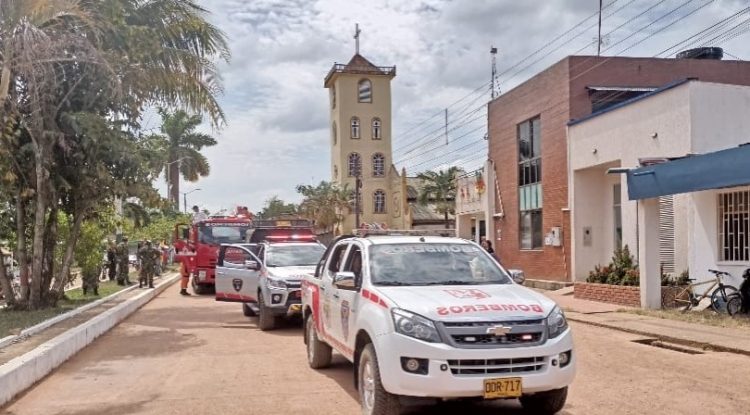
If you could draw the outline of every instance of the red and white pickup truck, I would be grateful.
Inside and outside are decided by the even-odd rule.
[[[404,404],[415,399],[519,399],[523,406],[535,414],[554,413],[562,409],[566,400],[568,386],[575,376],[575,357],[571,332],[561,309],[550,299],[515,282],[509,273],[477,244],[462,239],[445,237],[380,235],[361,237],[342,237],[329,246],[314,275],[303,278],[302,303],[308,360],[311,367],[322,368],[329,365],[333,348],[354,363],[354,373],[364,414],[400,414]]]

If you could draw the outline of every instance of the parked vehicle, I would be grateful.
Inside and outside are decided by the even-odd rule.
[[[252,243],[225,245],[221,245],[216,271],[216,301],[243,302],[243,313],[247,316],[258,315],[258,325],[261,330],[270,330],[275,328],[280,318],[301,315],[301,282],[304,276],[312,274],[325,249],[323,245],[317,242],[308,221],[301,222],[296,225],[284,221],[283,223],[271,222],[259,222],[251,238]]]
[[[731,296],[727,304],[727,311],[729,315],[733,316],[740,313],[750,313],[750,267],[743,272],[743,281],[740,286],[739,292]]]
[[[511,274],[477,244],[459,238],[427,236],[404,236],[404,231],[391,231],[389,235],[342,236],[329,246],[315,273],[303,280],[302,300],[305,340],[309,365],[316,369],[328,367],[334,349],[354,364],[354,376],[364,414],[373,415],[400,414],[405,397],[412,399],[444,400],[465,398],[484,399],[517,399],[533,414],[554,413],[562,409],[575,374],[575,356],[571,331],[563,312],[552,300],[513,281]]]
[[[731,274],[723,271],[709,269],[708,271],[713,274],[713,279],[694,284],[695,279],[689,278],[686,280],[690,283],[675,296],[673,302],[684,311],[688,311],[699,304],[704,298],[710,298],[711,302],[711,307],[718,313],[727,312],[727,305],[729,298],[738,292],[737,288],[733,286],[724,284],[722,277],[727,276],[731,277]],[[695,287],[711,284],[702,294],[696,294]]]

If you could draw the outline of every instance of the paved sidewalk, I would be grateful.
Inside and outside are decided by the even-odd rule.
[[[572,286],[561,290],[544,292],[545,294],[557,302],[564,309],[569,320],[614,329],[689,346],[742,354],[750,356],[750,330],[738,328],[726,328],[627,313],[617,311],[629,309],[627,307],[578,299],[574,298],[572,294]]]

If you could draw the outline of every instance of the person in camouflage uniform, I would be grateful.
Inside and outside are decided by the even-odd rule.
[[[122,242],[117,245],[116,250],[116,258],[118,265],[118,270],[117,281],[118,285],[130,285],[131,283],[129,279],[129,261],[128,238],[124,236]]]
[[[82,290],[84,297],[88,291],[92,291],[95,296],[98,296],[99,280],[99,274],[92,272],[82,272]]]
[[[151,241],[146,241],[143,247],[138,251],[138,255],[141,265],[139,283],[139,289],[147,285],[148,288],[154,288],[153,283],[153,279],[156,266],[161,254],[159,250],[153,247]]]

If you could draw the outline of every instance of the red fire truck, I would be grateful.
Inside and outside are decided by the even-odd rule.
[[[197,221],[192,224],[179,224],[175,226],[174,245],[176,254],[175,261],[181,263],[181,273],[192,277],[191,282],[193,290],[196,294],[206,294],[213,290],[215,285],[215,271],[219,247],[223,244],[242,243],[248,242],[253,230],[253,218],[246,208],[238,208],[234,215],[222,216],[213,216]]]

